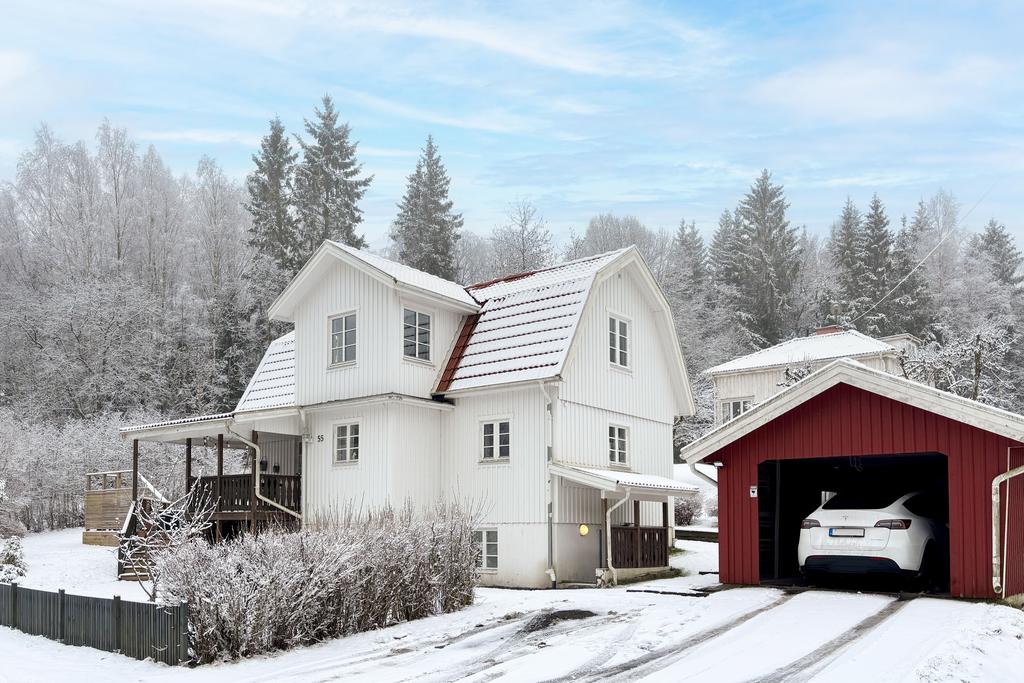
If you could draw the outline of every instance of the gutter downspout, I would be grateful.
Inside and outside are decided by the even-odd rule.
[[[611,507],[607,509],[605,517],[605,524],[607,540],[606,543],[607,564],[612,574],[613,585],[617,585],[617,569],[613,566],[612,552],[611,515],[616,509],[628,501],[631,494],[631,489],[625,486],[626,495]]]
[[[1024,465],[996,476],[992,481],[992,585],[995,592],[1005,599],[1005,587],[1003,579],[1003,570],[1001,552],[1003,543],[1000,526],[1000,485],[1012,478],[1024,474]],[[1009,499],[1006,504],[1009,506]]]
[[[718,484],[717,480],[710,477],[710,476],[696,468],[696,463],[689,463],[689,468],[692,473],[699,478],[711,484],[717,488]]]
[[[295,517],[301,521],[302,515],[289,509],[270,499],[260,494],[259,488],[260,478],[260,473],[256,471],[252,472],[253,484],[253,493],[256,498],[278,509]],[[261,450],[260,446],[236,432],[231,427],[231,420],[224,422],[226,430],[255,451],[255,461],[258,463],[261,459]]]
[[[557,588],[557,579],[554,564],[554,538],[553,515],[553,479],[548,466],[546,474],[546,507],[547,535],[547,567],[546,572],[550,579],[550,588]],[[546,443],[546,459],[549,466],[554,460],[554,450],[553,445],[556,423],[554,409],[554,398],[549,394],[547,386],[541,381],[540,388],[545,397],[546,419],[548,428],[545,435]]]

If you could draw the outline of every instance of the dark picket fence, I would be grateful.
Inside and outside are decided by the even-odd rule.
[[[86,646],[139,659],[150,659],[172,665],[188,661],[188,609],[185,603],[175,606],[125,601],[117,597],[110,599],[66,594],[63,590],[55,592],[20,587],[16,584],[0,584],[0,625],[10,627],[32,635],[40,635],[69,645]]]

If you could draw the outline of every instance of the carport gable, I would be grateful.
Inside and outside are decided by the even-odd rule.
[[[766,462],[807,459],[919,456],[922,462],[938,453],[947,457],[949,508],[951,593],[962,596],[991,598],[991,480],[1007,469],[1008,448],[1019,446],[1024,438],[1024,417],[970,401],[845,360],[828,366],[690,445],[682,454],[687,462],[720,461],[719,488],[721,576],[724,582],[756,584],[760,582],[759,523],[759,465]],[[1024,591],[1023,585],[1009,590]]]

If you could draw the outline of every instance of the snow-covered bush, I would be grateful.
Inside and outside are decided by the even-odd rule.
[[[717,518],[718,516],[718,497],[717,492],[707,496],[705,504],[705,516]]]
[[[695,518],[699,516],[703,509],[704,505],[704,497],[702,492],[698,491],[694,495],[686,497],[676,497],[674,504],[674,513],[675,525],[680,526],[688,526],[692,524]]]
[[[15,537],[0,538],[0,583],[11,583],[19,580],[26,572],[23,550],[20,539]]]
[[[212,545],[199,539],[159,554],[156,564],[164,602],[188,601],[190,607],[190,634],[195,661],[206,662],[252,655],[387,626],[394,623],[457,610],[471,603],[477,576],[477,546],[472,539],[475,516],[455,506],[438,506],[420,514],[409,505],[398,511],[388,508],[367,514],[347,514],[329,524],[310,524],[299,533],[271,530]]]

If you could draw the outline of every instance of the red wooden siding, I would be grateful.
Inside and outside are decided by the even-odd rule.
[[[770,460],[856,456],[863,457],[938,452],[947,456],[949,477],[951,594],[966,597],[993,597],[991,581],[991,479],[1007,469],[1007,447],[1022,445],[1015,441],[842,383],[798,406],[704,459],[722,461],[725,466],[719,470],[720,578],[725,583],[759,584],[758,519],[758,500],[749,496],[749,487],[758,485],[758,464]],[[1007,574],[1008,594],[1024,592],[1024,568],[1020,559],[1024,546],[1024,481],[1017,480],[1010,489],[1017,507],[1010,519],[1011,549]]]
[[[1006,596],[1024,594],[1024,475],[1020,475],[1004,484],[1001,491],[1002,497],[1010,506],[1009,517],[1004,517],[1006,526],[1003,534],[1006,541],[1003,558],[1006,589]],[[1013,468],[1024,466],[1024,449],[1015,448],[1010,451],[1008,467]]]

